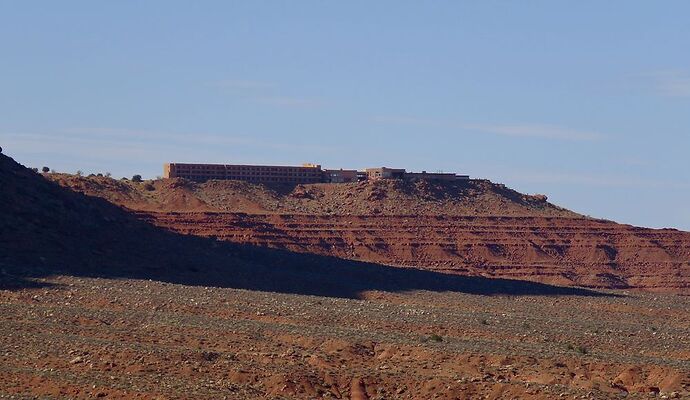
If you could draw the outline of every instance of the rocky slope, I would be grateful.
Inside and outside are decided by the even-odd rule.
[[[553,284],[608,288],[640,288],[650,290],[686,291],[690,286],[690,233],[667,230],[651,230],[607,222],[568,218],[521,217],[389,216],[357,216],[254,215],[219,213],[156,213],[141,215],[156,224],[181,233],[216,237],[229,241],[394,265],[422,267],[430,270],[461,274],[532,280]]]
[[[96,176],[82,177],[65,174],[45,174],[47,178],[71,189],[93,196],[101,197],[134,210],[186,212],[195,211],[209,211],[263,214],[354,215],[387,215],[518,216],[581,217],[580,215],[547,202],[544,195],[525,195],[501,185],[484,180],[476,180],[453,182],[405,182],[397,180],[387,180],[340,184],[274,185],[263,185],[237,181],[212,181],[197,183],[177,178],[168,180],[158,180],[139,183]]]
[[[209,253],[210,246],[202,238],[185,240],[186,248],[179,248],[180,239],[177,235],[158,229],[138,219],[122,208],[102,199],[87,196],[59,186],[17,163],[10,158],[0,154],[0,249],[0,285],[23,284],[22,278],[48,275],[60,272],[93,276],[138,276],[143,277],[154,274],[171,277],[180,274],[184,274],[198,254],[207,254],[210,266],[217,265],[222,255]],[[232,264],[237,259],[230,259],[227,263]]]
[[[353,261],[325,255],[299,253],[201,237],[158,227],[122,208],[103,199],[82,194],[60,186],[0,154],[0,285],[0,289],[33,286],[34,279],[54,275],[66,275],[111,278],[153,279],[166,282],[278,292],[354,298],[369,290],[402,291],[419,289],[488,294],[590,294],[586,291],[517,281],[463,278],[431,271],[393,268],[378,264]],[[136,198],[137,192],[129,193],[115,181],[109,180],[115,194],[124,198]],[[174,189],[159,195],[174,202],[181,198],[188,204],[194,203],[194,198],[176,195]],[[89,179],[80,179],[84,184],[89,185]]]
[[[690,292],[690,233],[670,229],[660,230],[646,229],[588,218],[548,203],[543,196],[524,195],[500,185],[481,180],[453,183],[383,181],[352,184],[324,184],[270,187],[234,181],[211,181],[201,184],[177,179],[135,183],[104,178],[51,174],[49,178],[63,185],[93,196],[98,196],[138,211],[141,218],[175,232],[216,238],[233,242],[398,266],[408,266],[455,274],[521,279],[561,285],[572,285],[600,288],[633,288],[646,290]]]

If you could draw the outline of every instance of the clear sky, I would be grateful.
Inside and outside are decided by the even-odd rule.
[[[582,213],[642,226],[690,228],[690,1],[339,1],[70,1],[0,0],[0,144],[6,153],[29,167],[47,166],[58,171],[110,172],[117,177],[139,173],[146,177],[161,175],[164,161],[297,164],[310,161],[337,168],[384,166],[433,171],[454,171],[501,182],[522,192],[547,194],[553,202]]]

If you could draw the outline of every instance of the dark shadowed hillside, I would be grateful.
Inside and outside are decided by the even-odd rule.
[[[0,154],[0,254],[0,277],[4,288],[31,284],[29,278],[60,274],[95,277],[113,277],[150,279],[187,284],[345,297],[357,297],[366,290],[394,291],[420,289],[488,294],[510,293],[515,294],[589,294],[584,290],[563,288],[535,283],[454,276],[423,270],[393,268],[371,263],[351,261],[319,255],[303,254],[242,244],[236,244],[172,232],[138,219],[127,211],[102,199],[88,196],[60,186],[18,164],[8,157]]]
[[[600,288],[633,288],[646,290],[686,292],[690,287],[690,233],[668,229],[662,230],[648,229],[588,218],[548,203],[543,196],[525,195],[498,184],[482,180],[442,183],[389,180],[344,184],[318,184],[290,186],[267,186],[236,181],[212,181],[196,183],[180,179],[162,180],[137,183],[101,177],[83,177],[61,174],[46,174],[49,178],[71,189],[136,210],[141,218],[168,230],[196,236],[211,237],[229,242],[390,265],[411,267],[453,274],[527,280],[551,284]]]

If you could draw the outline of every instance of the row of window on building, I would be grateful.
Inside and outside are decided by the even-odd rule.
[[[328,183],[347,183],[367,180],[388,179],[431,180],[453,181],[470,179],[468,175],[458,175],[454,173],[428,173],[424,171],[420,173],[408,172],[404,169],[399,169],[383,167],[366,169],[362,171],[341,169],[323,169],[317,164],[304,164],[300,166],[274,166],[207,164],[165,163],[163,177],[168,178],[183,178],[198,181],[204,181],[212,179],[241,180],[260,183],[317,183],[321,182]]]

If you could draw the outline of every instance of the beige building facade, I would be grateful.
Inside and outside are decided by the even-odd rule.
[[[405,169],[399,169],[383,167],[376,168],[370,168],[364,169],[367,175],[367,179],[371,180],[386,179],[404,179],[406,173]]]
[[[178,177],[201,182],[214,179],[225,180],[238,180],[259,183],[314,183],[323,182],[323,172],[320,165],[310,164],[303,166],[279,166],[257,165],[211,164],[166,163],[164,167],[164,178],[174,178]]]
[[[324,170],[325,181],[332,183],[350,183],[358,181],[358,170],[349,170],[339,169],[337,170],[329,169]]]
[[[210,180],[238,180],[256,183],[279,183],[298,184],[321,183],[348,183],[366,180],[394,179],[448,181],[467,180],[470,176],[447,173],[408,172],[404,169],[383,167],[365,169],[364,171],[340,169],[322,169],[320,164],[304,164],[300,166],[280,166],[258,165],[175,163],[165,163],[164,168],[163,178],[183,178],[199,182]]]

